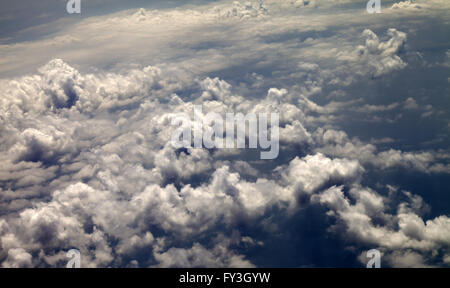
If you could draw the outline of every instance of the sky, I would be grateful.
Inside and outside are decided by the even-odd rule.
[[[367,267],[367,250],[378,249],[382,267],[450,267],[450,2],[446,0],[381,1],[381,13],[369,14],[362,0],[156,1],[81,0],[81,14],[67,14],[65,0],[0,0],[0,204],[0,267],[66,267],[68,250],[79,249],[82,267]],[[254,149],[178,149],[171,144],[173,116],[182,113],[191,114],[199,104],[205,113],[279,113],[279,151],[277,159],[262,160]]]

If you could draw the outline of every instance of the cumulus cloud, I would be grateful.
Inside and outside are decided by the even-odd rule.
[[[5,268],[28,268],[32,267],[32,256],[23,249],[21,248],[15,248],[17,249],[12,249],[8,250],[8,258],[2,263],[2,267]]]
[[[387,213],[388,209],[385,198],[373,191],[356,187],[350,190],[350,198],[344,195],[342,186],[336,186],[314,196],[313,200],[330,208],[331,216],[335,217],[340,221],[333,228],[338,230],[340,225],[356,241],[379,248],[387,254],[387,260],[390,265],[396,267],[415,267],[426,266],[426,258],[436,258],[435,254],[439,251],[448,252],[448,235],[450,220],[447,216],[442,216],[426,221],[409,209],[404,209],[410,204],[406,203],[400,203],[396,214]]]
[[[247,1],[245,2],[234,1],[231,9],[224,11],[219,11],[224,15],[220,17],[245,19],[250,18],[266,15],[268,11],[264,5],[264,1],[260,0],[259,3]]]
[[[154,257],[157,259],[159,263],[157,267],[169,268],[192,267],[201,267],[214,268],[218,267],[237,268],[254,268],[255,266],[251,263],[242,255],[236,254],[232,251],[229,251],[230,244],[234,244],[230,240],[225,238],[226,239],[219,239],[212,249],[207,249],[197,242],[190,248],[186,249],[184,248],[171,248],[164,252],[155,251]]]
[[[270,88],[264,100],[244,100],[242,96],[233,94],[231,85],[222,80],[208,78],[199,82],[197,95],[207,109],[249,111],[292,111],[282,116],[281,143],[322,147],[316,150],[351,159],[334,159],[318,154],[295,158],[276,169],[279,177],[263,176],[245,161],[232,166],[218,159],[224,156],[200,149],[176,150],[169,144],[171,111],[192,111],[192,104],[184,101],[173,92],[184,83],[164,81],[159,69],[147,68],[122,74],[83,75],[60,60],[54,60],[39,71],[42,75],[26,76],[29,87],[35,89],[34,93],[24,94],[21,103],[14,102],[12,96],[23,90],[13,85],[17,80],[5,82],[8,87],[4,101],[11,109],[30,111],[17,119],[4,110],[4,119],[15,121],[16,142],[6,147],[11,165],[8,172],[26,167],[32,171],[27,176],[15,173],[15,179],[5,175],[12,188],[23,191],[18,198],[29,199],[30,194],[25,191],[35,191],[32,196],[39,197],[41,189],[51,187],[54,191],[49,202],[38,202],[2,224],[1,241],[3,251],[8,252],[3,266],[52,265],[65,261],[62,250],[77,247],[83,253],[85,266],[131,265],[184,266],[253,266],[244,256],[215,247],[207,248],[194,241],[190,249],[170,247],[180,235],[195,239],[222,224],[231,229],[243,221],[256,221],[264,218],[273,206],[291,213],[304,204],[304,198],[319,193],[319,202],[328,204],[340,210],[354,209],[342,195],[326,188],[335,185],[349,185],[360,182],[364,169],[358,161],[374,163],[382,168],[401,165],[425,171],[432,160],[432,154],[415,155],[393,150],[375,154],[376,148],[370,144],[353,144],[343,131],[317,130],[313,135],[301,124],[306,118],[294,105],[282,102],[289,98],[287,90]],[[363,201],[364,212],[374,215],[384,209],[377,195],[366,192],[359,201]],[[145,248],[153,252],[152,257],[144,260],[132,258]],[[252,170],[254,180],[245,180],[239,175],[243,170]],[[30,98],[37,93],[49,101],[34,102]],[[70,105],[59,105],[68,101],[71,92],[76,94]],[[163,92],[172,96],[170,102],[163,103]],[[157,237],[151,232],[154,228],[165,232]],[[53,173],[43,174],[45,168],[54,167]],[[117,239],[117,246],[111,246],[110,239]],[[30,254],[39,256],[31,264]],[[98,135],[94,129],[104,129],[104,133]],[[355,148],[359,157],[352,160]],[[399,223],[406,223],[409,213]],[[92,97],[100,97],[101,101],[92,101]],[[76,89],[69,93],[63,87]],[[39,125],[28,120],[38,119]],[[136,85],[126,85],[132,80]],[[101,115],[92,119],[89,115]]]
[[[406,40],[406,34],[397,30],[392,28],[387,31],[387,35],[391,37],[387,42],[380,42],[378,36],[369,29],[364,30],[362,35],[366,38],[364,46],[359,46],[356,52],[359,58],[367,64],[373,69],[373,76],[377,77],[395,70],[404,68],[406,65],[398,55],[396,55],[403,46]]]
[[[2,267],[63,267],[67,261],[66,250],[80,249],[83,267],[256,267],[247,252],[252,249],[271,249],[275,230],[280,241],[289,235],[278,228],[298,220],[299,214],[319,206],[318,218],[334,217],[335,223],[326,230],[360,249],[379,247],[391,266],[417,266],[448,265],[449,218],[445,215],[426,216],[432,208],[418,194],[389,188],[389,193],[382,193],[383,185],[366,181],[369,172],[388,173],[393,170],[441,175],[450,171],[445,152],[421,147],[393,147],[399,140],[388,137],[366,141],[345,130],[345,120],[353,119],[353,113],[379,115],[402,111],[425,113],[432,119],[434,106],[421,105],[428,100],[407,90],[405,98],[380,103],[363,95],[351,98],[356,92],[369,90],[363,87],[407,69],[410,64],[406,44],[410,31],[389,27],[367,29],[366,15],[353,18],[362,28],[347,30],[348,12],[332,12],[336,17],[316,13],[316,9],[327,9],[348,1],[255,1],[246,3],[223,1],[214,5],[164,10],[133,10],[84,20],[40,40],[25,43],[1,44],[3,74],[10,70],[21,75],[0,78],[0,262]],[[193,115],[194,105],[202,105],[204,113],[280,113],[280,157],[272,161],[260,161],[249,149],[177,149],[169,144],[174,128],[170,122],[178,112]],[[30,51],[41,51],[44,57],[27,57]]]
[[[391,7],[391,9],[421,9],[422,7],[420,4],[416,3],[413,2],[415,1],[400,1],[402,2],[394,3]]]

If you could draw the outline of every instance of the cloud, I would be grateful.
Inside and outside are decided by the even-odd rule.
[[[357,161],[350,161],[346,159],[330,159],[321,154],[314,155],[309,155],[302,159],[296,158],[291,161],[283,176],[284,180],[295,187],[293,187],[295,191],[300,191],[304,193],[311,194],[322,188],[324,184],[329,183],[340,182],[357,177],[363,170]]]
[[[420,9],[423,7],[419,4],[415,3],[412,1],[400,1],[402,2],[394,3],[391,7],[391,9],[412,9],[412,10],[416,9]]]
[[[416,53],[415,31],[399,24],[397,16],[387,26],[356,12],[365,8],[333,9],[347,1],[269,1],[244,4],[222,1],[217,3],[163,10],[138,9],[88,18],[34,41],[1,44],[2,62],[0,85],[0,234],[0,262],[3,267],[63,267],[67,261],[65,251],[75,248],[81,250],[83,267],[254,267],[262,262],[253,256],[255,252],[270,251],[284,243],[298,247],[291,227],[308,227],[299,215],[314,212],[314,220],[327,227],[315,227],[319,240],[332,238],[351,247],[356,260],[363,249],[378,247],[390,266],[448,266],[449,219],[443,211],[436,212],[414,191],[401,193],[386,183],[372,183],[372,172],[389,176],[392,171],[403,171],[412,175],[440,177],[450,171],[446,152],[410,145],[381,129],[375,134],[372,126],[354,129],[348,123],[367,114],[374,119],[401,119],[400,111],[431,121],[438,112],[425,96],[429,90],[402,90],[403,77],[416,68],[411,53]],[[178,112],[193,115],[194,105],[202,105],[204,113],[280,113],[280,158],[262,162],[247,149],[176,149],[170,145],[172,131],[171,120]],[[424,6],[419,16],[440,14]],[[359,137],[360,130],[368,130],[369,135]],[[301,234],[301,242],[310,236]]]
[[[297,157],[276,169],[280,178],[266,177],[246,162],[220,162],[216,157],[223,156],[199,149],[177,151],[167,143],[172,129],[168,124],[173,111],[192,111],[192,104],[181,99],[174,92],[185,84],[180,80],[165,81],[162,77],[163,71],[151,68],[130,71],[123,74],[82,74],[60,60],[54,60],[39,70],[39,74],[3,82],[8,88],[4,102],[10,109],[28,112],[14,116],[3,110],[4,119],[18,123],[9,127],[17,141],[7,146],[9,166],[4,177],[19,194],[6,196],[16,200],[6,207],[6,211],[21,210],[18,218],[4,221],[0,239],[3,251],[12,251],[5,260],[4,265],[30,265],[28,255],[40,255],[31,265],[58,265],[65,260],[62,250],[77,247],[82,252],[85,265],[91,267],[115,265],[203,266],[248,266],[252,264],[231,250],[219,256],[217,248],[206,248],[194,240],[222,224],[231,229],[243,221],[253,222],[264,218],[270,209],[277,207],[291,214],[305,203],[304,198],[319,193],[321,203],[328,203],[340,211],[353,209],[343,196],[325,189],[334,185],[351,185],[360,181],[364,169],[358,161],[369,162],[382,168],[396,166],[413,167],[419,170],[427,170],[433,158],[431,154],[414,154],[391,150],[375,154],[375,146],[351,141],[343,131],[318,129],[313,135],[302,124],[305,115],[293,105],[283,102],[290,97],[287,90],[271,88],[263,100],[244,100],[242,96],[233,94],[231,85],[217,78],[199,81],[197,95],[207,109],[265,111],[272,109],[286,111],[282,117],[281,142],[287,145],[313,146],[329,155],[347,157],[339,160],[320,154]],[[359,196],[365,212],[372,216],[384,209],[377,195],[368,192]],[[52,190],[50,202],[24,202],[26,209],[15,208],[18,200],[41,196],[42,190]],[[181,235],[192,238],[192,249],[171,247]],[[26,83],[33,93],[23,94],[21,102],[14,101],[12,95],[19,95],[23,89],[15,83]],[[153,257],[144,260],[136,258],[138,251],[152,249]],[[76,95],[70,105],[66,105],[70,95],[63,87],[70,87]],[[245,168],[255,180],[244,180],[240,166]],[[37,94],[48,100],[35,102],[32,97]],[[155,237],[151,231],[156,228],[164,232]],[[162,100],[167,93],[172,96],[164,105]],[[206,261],[182,262],[197,257]],[[117,239],[117,247],[111,246],[110,239]],[[14,170],[29,169],[23,175]],[[95,133],[102,128],[103,134]],[[92,101],[98,96],[101,101]],[[406,231],[413,231],[405,226]]]
[[[356,187],[349,191],[351,198],[344,195],[342,186],[335,186],[313,197],[313,201],[329,207],[331,216],[338,218],[339,222],[333,227],[337,232],[340,226],[355,240],[380,249],[386,253],[389,265],[396,267],[414,267],[425,266],[425,257],[435,257],[436,251],[448,251],[448,235],[450,220],[447,216],[440,216],[426,222],[411,210],[405,209],[409,204],[405,201],[398,206],[397,214],[387,214],[388,209],[385,198],[373,191]],[[384,223],[378,225],[374,223]]]
[[[395,29],[391,28],[386,32],[391,38],[385,42],[380,42],[378,36],[369,29],[364,30],[363,35],[366,39],[365,42],[365,46],[359,46],[357,52],[359,59],[360,59],[373,68],[373,76],[377,77],[395,70],[404,68],[406,65],[398,55],[396,55],[403,46],[406,40],[406,34]]]
[[[32,267],[32,256],[23,249],[22,248],[18,248],[16,249],[11,249],[8,251],[8,255],[7,260],[2,263],[2,267],[5,268],[28,268]]]
[[[254,268],[255,266],[247,260],[246,261],[245,256],[237,254],[229,250],[230,240],[225,238],[219,240],[212,249],[207,249],[197,242],[190,248],[187,249],[183,248],[171,248],[164,252],[155,251],[154,257],[156,258],[159,263],[157,267],[168,268],[191,267],[202,267],[215,268],[219,267],[236,268]]]
[[[242,3],[238,1],[234,1],[232,8],[226,11],[219,11],[220,17],[230,18],[234,18],[245,19],[249,18],[260,17],[267,14],[268,12],[267,8],[264,5],[263,1],[259,1],[259,3],[255,3],[249,1]]]

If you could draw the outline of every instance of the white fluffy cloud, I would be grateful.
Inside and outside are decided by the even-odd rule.
[[[450,222],[449,217],[441,216],[425,221],[410,208],[413,203],[403,202],[399,204],[396,214],[389,214],[388,200],[374,191],[365,189],[361,187],[356,187],[350,190],[350,197],[345,196],[342,187],[333,187],[319,194],[313,196],[313,200],[330,208],[331,215],[339,220],[334,228],[341,226],[356,241],[376,247],[385,252],[389,265],[397,267],[414,267],[425,266],[425,257],[441,261],[435,264],[442,264],[443,259],[435,255],[440,252],[448,253]],[[382,224],[375,225],[375,221]]]
[[[402,109],[411,113],[424,112],[423,100],[410,95],[404,100],[396,99],[390,104],[370,104],[364,98],[340,100],[368,78],[379,79],[406,69],[409,53],[403,54],[407,39],[406,32],[386,26],[367,29],[367,15],[355,15],[354,22],[362,28],[347,30],[348,12],[328,11],[337,17],[319,13],[315,9],[330,9],[347,1],[274,1],[242,3],[223,2],[212,5],[171,10],[139,10],[89,18],[38,41],[0,45],[3,78],[0,83],[0,263],[3,267],[62,266],[67,262],[65,252],[75,247],[80,250],[84,267],[130,266],[173,267],[255,267],[245,252],[251,246],[264,246],[261,235],[275,231],[280,222],[293,220],[299,211],[317,205],[327,207],[336,224],[329,229],[358,247],[373,245],[381,249],[392,266],[443,265],[448,262],[449,219],[445,214],[428,220],[421,214],[429,208],[419,196],[405,191],[400,202],[394,192],[386,195],[362,184],[368,170],[385,171],[392,169],[441,174],[450,172],[445,151],[392,149],[382,145],[393,141],[364,141],[345,132],[339,125],[349,108],[355,113],[385,113]],[[174,149],[170,144],[172,131],[171,120],[176,113],[192,114],[194,105],[203,105],[203,112],[279,113],[281,156],[275,161],[259,161],[247,150]],[[27,57],[30,51],[42,53],[42,57]],[[244,230],[246,225],[261,233]]]
[[[230,230],[242,221],[259,221],[265,218],[267,210],[277,207],[291,214],[299,207],[299,198],[312,195],[321,203],[331,205],[349,224],[350,229],[364,239],[389,232],[397,238],[434,233],[439,225],[445,225],[446,218],[438,218],[426,224],[419,218],[411,218],[412,213],[397,215],[401,233],[371,226],[370,217],[377,217],[384,211],[383,202],[375,192],[355,192],[359,204],[351,205],[338,188],[328,188],[334,185],[352,185],[359,182],[364,170],[358,161],[373,163],[381,168],[395,166],[425,170],[433,159],[431,154],[414,154],[391,150],[377,154],[374,145],[351,141],[343,131],[317,129],[312,135],[301,123],[308,120],[293,104],[283,103],[283,99],[289,99],[288,90],[271,88],[263,100],[246,100],[241,96],[233,94],[231,85],[222,80],[208,78],[198,83],[198,96],[206,109],[248,111],[291,111],[282,116],[281,142],[289,146],[293,144],[312,146],[326,154],[347,158],[333,159],[319,153],[301,158],[297,157],[275,169],[279,177],[258,175],[259,171],[247,164],[257,180],[246,180],[226,162],[221,162],[222,154],[200,149],[177,151],[169,144],[171,111],[192,111],[193,103],[184,101],[174,93],[184,82],[165,81],[160,70],[151,68],[130,71],[124,74],[83,75],[60,60],[55,60],[39,70],[41,74],[20,79],[35,91],[23,95],[21,102],[14,102],[12,96],[21,93],[21,86],[12,86],[17,80],[4,81],[9,88],[3,98],[9,110],[3,110],[3,116],[9,124],[16,141],[4,147],[6,163],[10,165],[4,178],[14,190],[22,191],[14,197],[34,206],[21,211],[18,218],[11,218],[2,224],[1,239],[2,250],[8,254],[3,266],[54,265],[64,260],[63,250],[76,247],[83,253],[85,266],[134,265],[138,260],[133,258],[137,251],[150,250],[154,256],[139,264],[165,266],[252,266],[244,256],[214,248],[209,249],[193,241],[190,249],[171,247],[181,235],[197,239],[223,225]],[[29,111],[19,116],[9,114],[10,110]],[[32,97],[37,94],[48,101],[33,102]],[[51,197],[49,202],[38,201],[41,194]],[[26,168],[30,170],[24,175],[14,171]],[[153,236],[152,229],[164,232],[159,236]],[[52,193],[41,192],[45,188],[54,189]],[[116,246],[111,246],[111,238],[118,241]],[[165,95],[170,95],[170,101],[163,101]],[[31,263],[29,255],[38,255]],[[53,166],[53,173],[43,173]],[[431,241],[445,237],[437,235]],[[69,101],[72,91],[76,95]],[[193,259],[191,263],[182,259]]]

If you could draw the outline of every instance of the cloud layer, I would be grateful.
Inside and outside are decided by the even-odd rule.
[[[256,255],[272,249],[278,241],[288,241],[306,255],[299,244],[310,235],[291,240],[295,232],[282,230],[287,226],[305,227],[309,224],[298,216],[312,211],[322,227],[314,227],[320,238],[344,243],[343,253],[350,252],[356,264],[364,266],[366,250],[377,248],[383,253],[383,263],[392,267],[448,266],[450,257],[450,221],[447,211],[435,215],[424,197],[390,182],[372,181],[372,176],[403,172],[422,177],[448,177],[450,167],[445,135],[436,135],[437,148],[424,141],[415,145],[400,145],[403,140],[375,132],[359,136],[348,122],[396,125],[404,119],[432,119],[448,130],[448,113],[421,95],[433,90],[403,90],[402,77],[409,77],[414,69],[446,69],[421,56],[409,39],[418,31],[388,26],[368,18],[363,9],[346,23],[354,8],[342,9],[351,1],[272,1],[247,3],[223,1],[218,3],[167,10],[136,10],[89,18],[40,40],[0,45],[3,54],[0,84],[0,237],[0,266],[5,267],[63,267],[67,261],[66,252],[73,248],[80,249],[83,267],[243,267],[272,266],[277,264],[262,261]],[[204,113],[280,113],[280,158],[264,162],[247,149],[176,149],[169,144],[173,130],[171,120],[178,112],[192,115],[194,105],[202,105]],[[393,25],[408,17],[419,19],[442,15],[437,5],[448,5],[438,1],[418,5],[407,1],[395,4],[382,17],[394,17]],[[391,85],[389,95],[364,93],[381,89],[383,83]],[[312,259],[303,259],[297,266],[321,266]],[[31,51],[40,51],[43,57],[25,56]],[[441,85],[438,92],[449,91]]]

